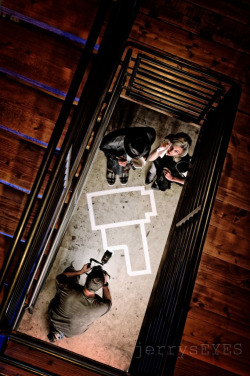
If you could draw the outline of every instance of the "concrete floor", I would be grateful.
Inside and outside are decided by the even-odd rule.
[[[124,187],[120,185],[119,177],[113,187],[108,186],[105,179],[106,161],[102,152],[98,151],[82,194],[50,273],[38,298],[33,314],[25,313],[18,330],[22,332],[46,341],[48,332],[47,311],[48,305],[55,293],[55,276],[64,270],[72,261],[76,269],[81,268],[91,257],[100,261],[102,256],[106,249],[113,250],[113,256],[105,266],[106,271],[111,275],[110,286],[113,302],[111,311],[97,321],[84,333],[78,336],[58,341],[58,346],[122,370],[128,370],[158,268],[182,187],[172,184],[172,189],[165,192],[151,190],[150,186],[145,186],[144,181],[150,162],[140,171],[130,171],[129,183]],[[193,143],[190,153],[192,155],[199,130],[196,126],[182,122],[157,112],[121,99],[109,124],[109,130],[127,126],[154,126],[157,136],[153,148],[157,146],[168,133],[175,133],[179,131],[185,131],[191,136]],[[84,276],[80,280],[84,285]]]

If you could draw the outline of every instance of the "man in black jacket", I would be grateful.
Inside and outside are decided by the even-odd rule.
[[[150,152],[152,144],[154,143],[156,136],[154,128],[150,127],[130,127],[116,130],[106,135],[103,139],[100,146],[100,150],[102,150],[107,158],[107,169],[106,176],[108,184],[111,186],[115,184],[116,176],[118,174],[122,185],[127,184],[129,176],[129,171],[131,167],[134,169],[139,168],[143,168],[146,163],[146,160]]]

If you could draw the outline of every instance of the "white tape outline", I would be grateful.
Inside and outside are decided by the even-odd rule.
[[[153,190],[145,190],[145,186],[138,186],[136,187],[131,187],[114,189],[88,193],[86,195],[89,212],[91,227],[93,231],[97,230],[101,231],[103,246],[104,249],[107,249],[113,252],[123,250],[124,252],[125,259],[127,270],[128,275],[133,276],[148,274],[151,274],[151,269],[148,246],[147,241],[145,227],[145,223],[151,223],[150,216],[157,216],[156,206],[155,201],[154,194]],[[152,211],[145,213],[145,218],[137,220],[125,221],[108,224],[96,225],[95,220],[93,207],[92,202],[92,198],[95,197],[127,192],[133,192],[135,191],[141,191],[141,195],[149,195]],[[129,255],[129,251],[128,246],[124,244],[120,245],[112,246],[108,246],[107,241],[106,229],[127,226],[135,225],[140,224],[143,247],[146,269],[142,270],[132,271],[131,263]]]

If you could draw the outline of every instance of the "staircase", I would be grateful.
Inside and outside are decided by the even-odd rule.
[[[89,5],[76,0],[64,2],[63,9],[58,9],[58,2],[52,1],[47,5],[25,2],[9,1],[8,7],[1,7],[0,30],[4,37],[1,42],[0,73],[0,96],[1,178],[0,256],[2,299],[0,343],[2,352],[1,359],[6,366],[1,366],[0,370],[12,374],[59,374],[50,371],[49,365],[60,362],[65,376],[72,362],[79,364],[81,368],[86,368],[79,359],[71,360],[71,355],[65,353],[63,361],[54,360],[55,352],[52,345],[49,356],[44,357],[45,347],[36,340],[26,339],[22,342],[23,350],[19,349],[20,333],[11,332],[20,318],[15,309],[26,304],[25,288],[30,284],[30,292],[36,288],[36,283],[46,261],[50,256],[50,244],[58,234],[58,225],[66,212],[68,221],[74,206],[74,201],[69,211],[69,200],[76,201],[73,195],[74,187],[80,182],[81,187],[85,176],[82,172],[89,169],[88,155],[93,141],[93,135],[97,136],[100,125],[97,119],[104,102],[108,88],[112,82],[114,72],[120,60],[126,39],[135,15],[133,2],[116,4],[110,0],[94,1]],[[101,374],[88,362],[87,371],[82,370],[75,373],[87,375]],[[90,101],[86,112],[78,104],[84,89],[87,93],[83,102]],[[29,351],[29,347],[35,351],[34,358],[40,358],[39,362],[32,362],[33,357]],[[40,247],[44,251],[42,263],[37,263],[37,258],[41,256]],[[89,76],[94,64],[98,73],[92,73],[92,82]],[[20,359],[20,352],[29,354],[27,359]],[[105,131],[104,125],[97,141],[99,142]],[[95,57],[101,43],[99,60]],[[126,17],[124,21],[119,21],[119,14]],[[86,90],[86,83],[89,79],[89,85]],[[62,228],[58,241],[63,234]],[[120,45],[115,50],[114,44]]]

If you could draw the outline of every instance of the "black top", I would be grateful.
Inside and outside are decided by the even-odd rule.
[[[167,167],[170,171],[173,177],[180,178],[185,178],[184,173],[188,171],[189,166],[191,158],[189,154],[185,155],[187,156],[182,157],[180,161],[179,162],[175,162],[173,158],[173,157],[165,155],[163,158],[157,158],[157,162],[156,164],[158,172],[162,171],[164,167]]]

